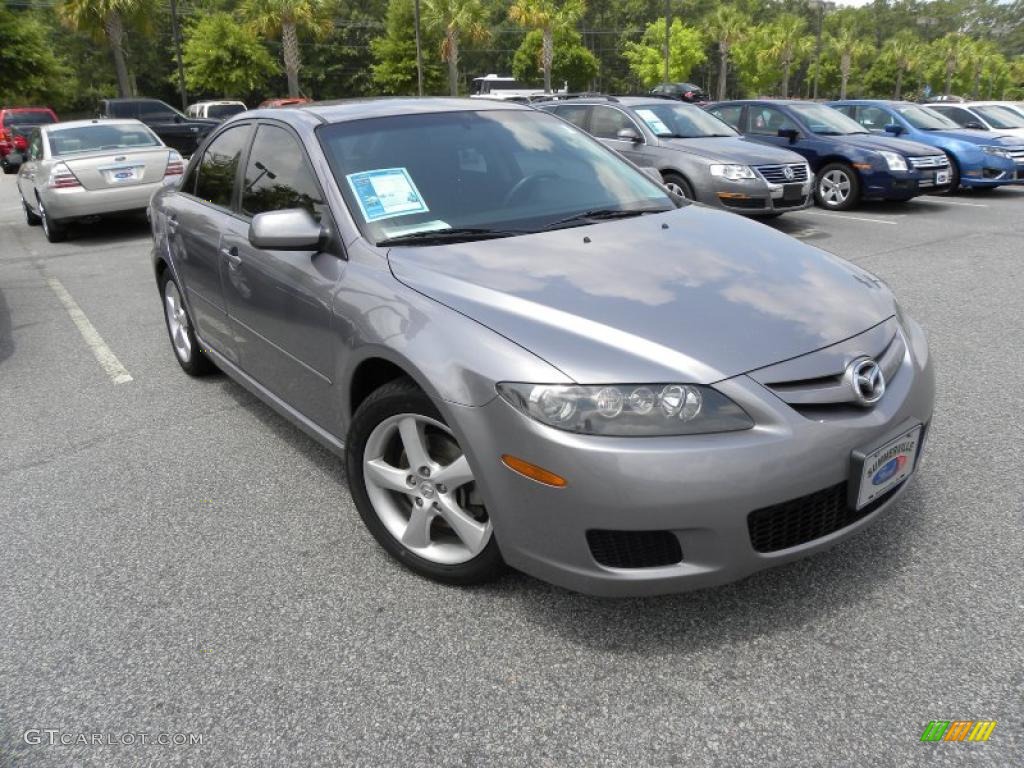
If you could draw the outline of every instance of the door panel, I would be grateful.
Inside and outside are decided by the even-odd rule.
[[[331,432],[338,423],[337,409],[330,391],[333,373],[335,344],[332,333],[332,302],[345,262],[333,253],[325,251],[280,251],[256,249],[248,240],[248,218],[262,212],[304,207],[329,227],[326,202],[298,142],[288,130],[264,123],[258,127],[244,175],[241,202],[242,217],[226,231],[220,255],[227,309],[239,336],[241,364],[246,372],[295,409]]]

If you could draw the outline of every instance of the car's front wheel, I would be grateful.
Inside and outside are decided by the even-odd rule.
[[[191,376],[202,376],[213,370],[213,365],[199,347],[187,309],[183,303],[180,290],[169,269],[160,276],[159,285],[164,306],[164,314],[169,337],[177,360],[184,371]]]
[[[691,185],[688,180],[681,175],[669,171],[662,174],[664,186],[672,193],[689,200],[695,200],[696,198]]]
[[[467,585],[491,580],[502,572],[504,565],[493,532],[492,522],[485,508],[463,448],[427,395],[409,379],[402,378],[383,385],[360,404],[353,418],[347,441],[347,468],[351,492],[364,524],[389,554],[418,574],[445,583]]]
[[[860,195],[859,179],[855,171],[850,167],[842,163],[831,163],[822,168],[818,173],[815,184],[815,198],[818,205],[831,210],[847,210],[852,208],[858,203]]]

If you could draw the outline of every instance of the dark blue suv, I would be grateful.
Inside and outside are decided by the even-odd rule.
[[[1010,135],[1000,135],[999,131],[985,132],[964,129],[944,115],[911,102],[876,100],[847,100],[830,103],[830,106],[853,119],[869,131],[903,137],[941,149],[951,160],[952,187],[988,188],[1009,184],[1024,184],[1024,140]]]
[[[823,104],[791,100],[743,100],[717,103],[706,107],[709,111],[752,140],[793,150],[805,157],[816,176],[814,190],[816,202],[823,207],[835,210],[845,210],[856,206],[861,200],[878,199],[904,201],[922,194],[950,189],[951,171],[946,155],[924,144],[871,134],[856,122]]]

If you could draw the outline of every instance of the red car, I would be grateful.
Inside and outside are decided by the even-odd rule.
[[[6,174],[16,173],[17,167],[7,163],[7,155],[14,151],[21,152],[27,149],[27,142],[24,136],[26,129],[34,126],[58,122],[58,117],[52,109],[45,107],[16,107],[0,109],[0,166]]]
[[[258,108],[278,108],[311,103],[310,99],[303,97],[285,97],[283,98],[274,98],[266,100],[260,103]]]

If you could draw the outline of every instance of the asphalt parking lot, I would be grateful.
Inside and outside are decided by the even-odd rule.
[[[39,229],[25,226],[12,176],[2,176],[0,194],[0,766],[210,765],[511,766],[1011,766],[1024,764],[1024,385],[1024,188],[867,206],[847,214],[811,210],[785,216],[772,226],[858,263],[886,280],[928,332],[938,368],[938,403],[928,452],[912,490],[876,524],[827,553],[714,590],[646,600],[609,601],[579,596],[515,574],[484,589],[460,590],[424,581],[394,564],[366,533],[353,506],[340,462],[222,375],[195,381],[180,372],[169,346],[149,260],[150,237],[144,220],[128,219],[78,227],[69,242],[50,246]],[[49,729],[68,735],[199,735],[202,744],[73,744],[26,743],[25,731]],[[920,743],[930,720],[996,720],[988,743]],[[101,366],[90,326],[116,359]]]

